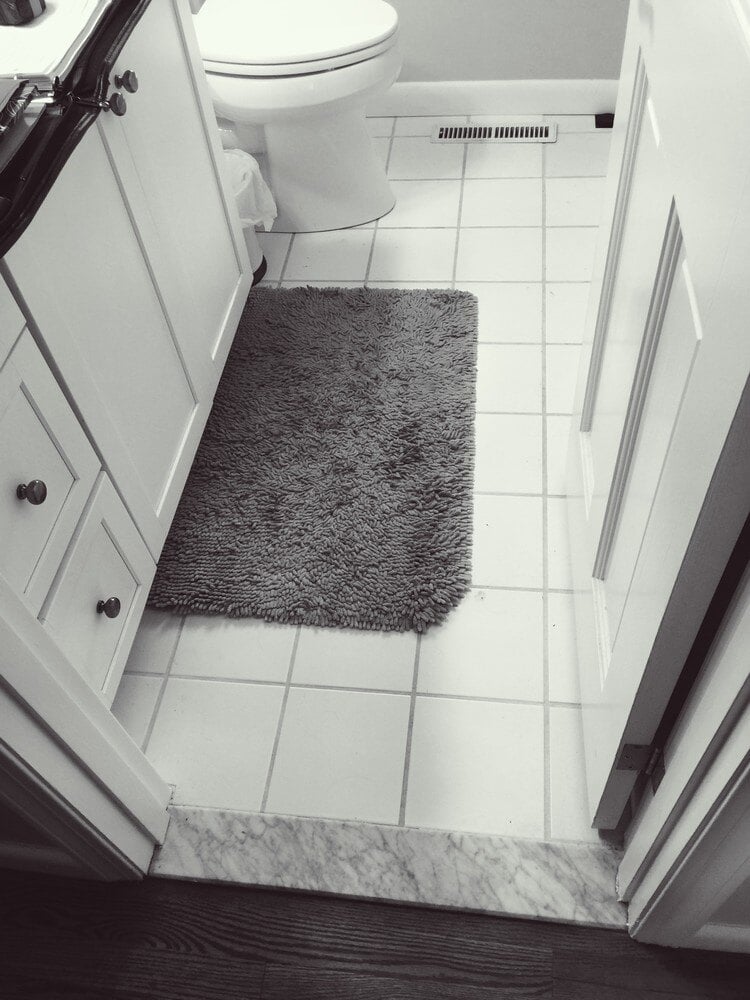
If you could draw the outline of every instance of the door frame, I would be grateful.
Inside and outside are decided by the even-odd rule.
[[[698,680],[668,745],[666,774],[656,793],[647,792],[632,826],[618,876],[619,896],[629,903],[630,933],[639,940],[666,945],[750,952],[750,913],[746,926],[723,924],[712,917],[737,888],[750,881],[750,684],[746,664],[750,638],[750,568],[746,570]]]
[[[3,722],[0,734],[0,802],[15,811],[54,842],[56,847],[45,852],[32,848],[27,859],[28,866],[58,874],[76,874],[103,880],[139,879],[147,872],[155,846],[163,842],[169,819],[167,808],[172,792],[94,691],[93,692],[5,581],[0,579],[0,713]],[[0,846],[0,862],[10,860]]]

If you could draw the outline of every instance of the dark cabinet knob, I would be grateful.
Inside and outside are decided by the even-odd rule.
[[[109,97],[107,101],[106,109],[112,111],[116,116],[120,117],[125,115],[127,110],[127,103],[123,95],[118,92],[114,92]]]
[[[47,496],[47,488],[45,483],[40,480],[31,480],[28,484],[19,484],[16,489],[16,494],[19,499],[26,500],[33,505],[39,505],[43,503]]]
[[[116,87],[121,88],[132,94],[136,93],[139,86],[139,82],[136,73],[131,70],[126,70],[120,75],[115,75],[115,83]]]
[[[103,600],[98,601],[96,609],[99,614],[103,614],[107,617],[113,619],[119,615],[121,608],[121,604],[119,599],[115,597],[111,597],[105,601]]]

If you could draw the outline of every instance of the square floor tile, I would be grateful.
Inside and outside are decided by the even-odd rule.
[[[477,376],[477,396],[476,407],[478,412],[540,413],[542,406],[541,383],[541,348],[533,345],[479,344],[478,349]]]
[[[563,226],[598,226],[600,221],[605,178],[600,177],[578,177],[574,178],[553,178],[545,180],[546,198],[546,211],[545,224],[552,227]]]
[[[378,693],[292,688],[289,695],[271,781],[267,807],[268,812],[389,823],[397,823],[399,815],[410,704],[410,696]]]
[[[175,649],[182,622],[181,616],[147,608],[143,615],[125,667],[126,672],[143,672],[165,674]]]
[[[284,690],[281,686],[169,678],[147,749],[147,756],[164,780],[176,785],[175,803],[217,808],[257,811],[261,806]]]
[[[251,618],[236,619],[219,616],[188,615],[185,620],[171,668],[171,675],[205,676],[215,678],[285,682],[288,675],[292,651],[297,630],[296,626],[277,624]]]
[[[366,120],[367,129],[372,137],[390,137],[393,131],[393,117],[368,117]]]
[[[279,280],[293,234],[285,233],[266,233],[260,232],[256,234],[268,267],[264,280],[267,283]]]
[[[396,203],[392,211],[379,220],[379,228],[410,227],[414,228],[433,227],[449,227],[455,229],[458,223],[458,216],[461,188],[461,180],[428,180],[424,181],[391,181],[391,188],[396,198]]]
[[[538,416],[481,414],[476,417],[476,458],[474,488],[476,492],[499,492],[541,494],[542,490],[542,418]]]
[[[543,584],[542,531],[542,502],[541,498],[480,495],[474,495],[474,523],[472,569],[472,584],[477,587],[541,588]]]
[[[464,181],[464,185],[461,218],[461,225],[467,227],[542,226],[542,182],[536,179],[517,178],[515,179],[475,179]]]
[[[369,280],[418,281],[451,281],[455,254],[456,230],[430,229],[379,229],[376,234],[369,274]]]
[[[546,418],[547,442],[547,493],[555,495],[565,495],[566,489],[567,459],[571,425],[571,416],[552,416]]]
[[[581,227],[577,228],[553,227],[546,230],[546,280],[553,281],[589,282],[591,278],[594,257],[598,235],[598,228]]]
[[[505,178],[510,177],[521,178],[540,177],[542,173],[542,153],[540,145],[530,144],[504,144],[479,143],[468,145],[465,172],[465,178]]]
[[[431,627],[421,640],[417,689],[421,692],[472,697],[540,701],[543,697],[543,638],[542,595],[528,592],[472,589],[441,625]]]
[[[567,345],[553,344],[546,347],[546,408],[549,413],[572,413],[573,411],[580,356],[580,347],[576,345]]]
[[[489,282],[456,282],[456,288],[468,291],[477,296],[479,305],[479,323],[478,336],[479,342],[520,342],[537,343],[541,342],[542,316],[541,283]]]
[[[576,707],[554,707],[550,707],[550,796],[551,834],[552,838],[599,842],[598,832],[591,828],[588,812],[582,727],[580,709]]]
[[[462,229],[460,233],[457,262],[456,281],[506,281],[517,282],[540,281],[542,276],[541,228],[501,228]]]
[[[570,594],[550,593],[548,597],[548,651],[549,697],[552,702],[580,703],[580,691],[576,642],[574,596]]]
[[[431,136],[436,124],[451,126],[467,124],[467,116],[401,116],[396,118],[395,135],[400,136]]]
[[[548,573],[548,586],[554,589],[571,590],[573,586],[572,571],[567,524],[566,499],[547,499]]]
[[[162,677],[124,674],[118,687],[111,711],[136,744],[142,748],[163,681]]]
[[[284,273],[284,279],[312,279],[334,281],[339,279],[364,280],[373,237],[372,230],[352,229],[318,233],[306,233],[296,234]]]
[[[554,115],[550,116],[544,116],[545,123],[556,123],[558,127],[558,132],[579,132],[596,131],[596,128],[594,115]]]
[[[305,628],[301,630],[293,668],[292,683],[330,686],[346,688],[363,688],[410,692],[412,688],[417,639],[414,632],[401,633],[343,629]]]
[[[337,281],[325,280],[309,280],[291,281],[283,281],[279,284],[281,288],[307,287],[328,288],[359,288],[363,287],[363,281],[358,281],[336,280]]]
[[[569,343],[580,344],[583,340],[589,300],[590,282],[581,283],[547,283],[546,288],[546,343]]]
[[[541,706],[421,697],[417,698],[411,747],[405,823],[410,826],[526,837],[543,837],[544,831],[543,710]]]
[[[590,133],[568,134],[558,135],[557,142],[546,145],[545,160],[545,172],[547,177],[563,177],[604,176],[607,172],[611,134],[610,130],[598,130]]]
[[[397,137],[393,139],[388,171],[388,176],[393,179],[456,179],[462,176],[464,152],[464,144],[442,144],[432,143],[428,137]]]
[[[427,281],[423,280],[401,281],[368,281],[365,287],[374,288],[380,288],[403,289],[407,290],[414,289],[421,289],[438,288],[451,290],[452,284],[451,280],[441,281]]]
[[[543,122],[543,115],[518,115],[496,114],[476,114],[470,116],[469,123],[480,125],[509,124],[538,124]]]

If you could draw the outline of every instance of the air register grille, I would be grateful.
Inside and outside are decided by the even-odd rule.
[[[544,143],[555,142],[557,138],[557,124],[531,124],[515,123],[517,124],[475,125],[460,126],[452,125],[437,125],[433,130],[431,138],[432,142],[501,142],[524,143]]]

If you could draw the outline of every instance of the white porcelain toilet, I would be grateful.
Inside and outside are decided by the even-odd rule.
[[[374,149],[365,124],[365,101],[394,83],[402,63],[397,47],[398,15],[385,0],[208,0],[195,17],[198,39],[217,115],[239,126],[261,126],[268,179],[280,212],[274,230],[306,232],[350,227],[382,217],[396,202],[385,177],[385,168]]]

